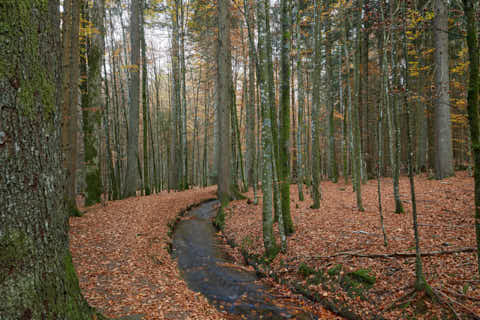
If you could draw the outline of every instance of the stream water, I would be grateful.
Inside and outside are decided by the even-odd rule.
[[[268,288],[258,283],[255,273],[240,269],[227,266],[231,261],[222,250],[216,236],[216,231],[211,222],[216,213],[218,201],[209,201],[191,210],[187,215],[188,219],[183,220],[178,224],[173,237],[173,255],[177,257],[180,270],[189,287],[193,290],[202,293],[214,305],[220,310],[224,310],[231,314],[240,315],[246,319],[315,319],[313,315],[300,311],[296,306],[289,307],[275,301],[274,297],[268,293]]]

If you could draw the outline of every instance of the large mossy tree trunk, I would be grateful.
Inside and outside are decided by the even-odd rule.
[[[467,22],[467,42],[469,54],[469,72],[470,74],[468,90],[468,115],[470,127],[471,142],[474,161],[475,200],[475,224],[477,247],[478,271],[480,274],[480,139],[479,116],[478,112],[480,83],[479,76],[479,52],[475,14],[474,1],[470,0],[463,0],[465,14]]]
[[[62,193],[66,190],[65,178],[62,168],[62,155],[60,133],[61,115],[60,111],[62,87],[59,34],[59,1],[21,0],[8,0],[0,2],[0,23],[2,31],[0,38],[0,154],[0,200],[2,206],[0,213],[0,295],[1,299],[0,318],[4,320],[17,319],[93,319],[94,312],[82,297],[68,247],[68,214]]]

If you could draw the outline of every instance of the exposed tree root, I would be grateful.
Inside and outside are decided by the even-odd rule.
[[[394,301],[385,308],[378,314],[376,315],[375,319],[382,319],[382,314],[383,314],[390,311],[394,309],[400,305],[408,301],[406,299],[416,293],[416,289],[412,289],[402,296],[401,297]]]
[[[438,290],[427,285],[427,288],[424,290],[418,290],[414,288],[399,298],[394,301],[382,310],[374,319],[383,319],[382,315],[407,303],[418,301],[422,299],[430,298],[434,302],[442,305],[446,307],[452,314],[456,319],[462,319],[462,315],[460,313],[454,306],[458,306],[464,313],[468,314],[471,319],[480,320],[480,316],[461,303],[455,300],[442,291]]]
[[[464,305],[454,299],[445,293],[440,290],[434,289],[432,289],[435,294],[439,297],[439,300],[444,302],[455,315],[458,319],[461,319],[460,315],[456,311],[453,305],[454,304],[461,308],[464,312],[465,312],[473,319],[480,320],[480,315],[477,314],[473,311]]]

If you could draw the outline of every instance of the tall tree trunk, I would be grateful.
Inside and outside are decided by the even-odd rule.
[[[276,169],[278,170],[280,166],[279,161],[279,155],[278,122],[276,100],[275,80],[272,51],[272,38],[270,20],[270,0],[264,0],[264,12],[262,13],[265,20],[265,48],[266,60],[261,63],[266,63],[266,73],[265,77],[267,93],[268,95],[269,109],[271,113],[271,125],[273,149],[273,156],[276,162]],[[275,222],[278,218],[278,216],[281,212],[282,208],[277,206],[278,202],[275,200],[280,196],[278,183],[273,185],[274,199],[273,204],[274,206]]]
[[[267,34],[266,6],[264,1],[258,1],[257,6],[258,54],[258,59],[256,62],[256,72],[260,98],[261,116],[262,114],[261,128],[262,140],[261,138],[262,150],[262,189],[263,197],[262,212],[263,240],[266,256],[273,256],[276,251],[276,243],[273,234],[273,166],[274,156],[272,134],[271,104],[268,98],[267,77],[268,69],[266,44]]]
[[[254,20],[253,15],[254,15],[253,8],[247,3],[251,0],[244,0],[244,6],[248,21],[247,25],[249,40],[248,53],[249,57],[248,78],[248,100],[246,110],[246,128],[247,152],[246,156],[247,178],[248,187],[256,188],[255,165],[256,148],[255,133],[255,78],[254,74],[255,70],[254,59],[255,51],[251,28]]]
[[[82,297],[73,265],[68,243],[68,225],[69,213],[62,194],[66,189],[68,182],[62,171],[62,149],[60,131],[63,87],[60,54],[61,48],[60,39],[59,2],[54,0],[44,1],[3,1],[0,5],[0,19],[2,27],[0,62],[0,157],[0,203],[4,204],[0,218],[0,295],[2,299],[0,318],[5,320],[24,319],[92,319],[94,312]]]
[[[172,51],[171,55],[172,61],[172,73],[171,77],[172,83],[171,88],[171,94],[170,129],[170,149],[169,184],[169,188],[178,189],[181,182],[181,173],[183,164],[181,161],[181,146],[179,142],[179,114],[181,110],[180,91],[180,81],[179,52],[179,28],[178,15],[179,13],[178,0],[175,0],[175,5],[171,14],[172,26]]]
[[[187,189],[189,184],[188,177],[188,155],[187,132],[187,117],[186,74],[187,72],[185,62],[185,8],[183,0],[178,0],[180,4],[180,36],[179,40],[180,48],[180,86],[181,90],[180,131],[180,144],[181,172],[181,176],[179,189],[182,190]]]
[[[104,104],[101,93],[101,72],[104,50],[104,36],[105,32],[104,23],[104,1],[94,1],[88,12],[91,22],[98,32],[91,34],[87,47],[88,67],[86,93],[87,100],[83,107],[84,154],[84,158],[86,173],[86,205],[91,205],[100,202],[103,189],[100,172],[100,165],[97,148],[98,141],[97,136],[98,129],[100,124],[101,114]]]
[[[218,36],[217,59],[217,123],[219,135],[219,144],[218,179],[218,197],[224,207],[232,198],[231,163],[231,124],[230,120],[231,116],[233,87],[231,57],[230,30],[230,0],[218,0],[217,6],[218,18]]]
[[[398,66],[395,59],[396,50],[392,23],[389,27],[390,49],[390,60],[392,72],[391,76],[384,75],[383,83],[383,90],[385,91],[387,122],[388,141],[390,165],[392,176],[393,188],[395,207],[395,213],[402,213],[404,212],[402,203],[400,197],[399,188],[400,166],[400,127],[397,107],[396,102],[397,100],[395,94],[391,94],[391,88],[394,88],[398,81]],[[391,20],[393,16],[394,7],[391,5],[389,15]],[[384,61],[385,65],[387,69],[387,61]],[[386,49],[384,55],[386,60]]]
[[[304,201],[303,186],[304,182],[303,165],[303,154],[304,146],[302,138],[305,136],[304,109],[305,99],[303,74],[304,70],[302,60],[302,52],[301,19],[300,9],[301,5],[301,0],[297,0],[297,8],[296,35],[297,54],[296,58],[297,70],[298,102],[298,112],[297,119],[298,123],[297,130],[297,169],[297,183],[299,199],[300,201]]]
[[[335,112],[334,101],[334,83],[333,74],[332,51],[332,38],[330,24],[327,20],[325,34],[326,32],[326,60],[327,90],[327,102],[328,124],[328,142],[327,159],[328,163],[327,166],[329,179],[335,183],[338,181],[338,168],[336,160],[335,133],[335,120],[334,116]],[[326,11],[330,10],[330,0],[326,0]]]
[[[383,132],[382,126],[383,120],[383,111],[385,107],[388,108],[387,97],[388,92],[385,87],[387,84],[387,59],[383,44],[387,42],[386,35],[386,29],[384,19],[383,1],[380,5],[381,13],[382,31],[380,44],[378,50],[380,70],[381,72],[381,82],[380,97],[377,110],[378,113],[377,126],[377,185],[378,203],[380,219],[380,223],[383,235],[384,242],[384,246],[387,247],[388,243],[387,237],[384,224],[381,189],[381,170],[382,166],[383,138],[382,132]]]
[[[361,76],[360,74],[362,84],[361,93],[362,100],[361,107],[363,128],[362,148],[364,157],[362,162],[364,165],[363,170],[364,168],[363,182],[370,177],[375,177],[375,168],[376,164],[375,159],[376,154],[375,149],[376,140],[375,137],[375,130],[370,130],[370,127],[376,122],[375,109],[371,107],[369,92],[369,86],[371,79],[369,79],[369,54],[370,20],[371,11],[369,0],[363,0],[363,22],[361,46]]]
[[[361,189],[362,171],[362,167],[361,136],[359,121],[359,110],[362,104],[362,87],[360,77],[361,51],[361,47],[360,32],[358,28],[355,40],[356,44],[355,57],[355,96],[355,107],[352,111],[352,116],[353,136],[354,140],[353,144],[354,158],[353,162],[354,164],[354,179],[357,204],[358,211],[364,211],[362,200]],[[361,13],[357,11],[356,16],[357,26],[361,24]],[[357,0],[358,8],[362,8],[362,0]]]
[[[195,99],[194,106],[194,124],[192,156],[192,176],[191,185],[200,185],[199,180],[200,154],[198,137],[199,125],[198,117],[199,101],[199,94],[202,78],[202,68],[201,64],[198,77],[198,83],[196,89]],[[193,70],[192,72],[192,82],[193,80]]]
[[[141,0],[132,0],[131,9],[130,34],[131,48],[131,63],[129,83],[129,107],[128,124],[127,155],[127,168],[125,186],[124,197],[128,197],[135,196],[136,194],[139,170],[138,165],[138,142],[139,120],[139,98],[140,84],[139,80],[140,56],[141,39],[140,34],[140,29]]]
[[[209,174],[208,169],[209,168],[208,163],[208,139],[209,129],[208,131],[209,120],[208,122],[209,116],[210,93],[209,87],[205,92],[206,99],[204,109],[204,135],[203,156],[203,177],[202,186],[205,187],[208,185],[208,178]]]
[[[435,15],[433,25],[434,28],[435,62],[436,67],[435,72],[435,136],[435,175],[436,179],[442,179],[454,175],[453,162],[452,137],[451,128],[449,90],[449,69],[448,62],[449,58],[448,47],[448,3],[444,0],[435,0],[434,4],[435,10]]]
[[[78,86],[80,77],[79,70],[79,41],[80,5],[79,1],[66,0],[64,4],[63,21],[63,62],[64,80],[63,84],[62,135],[62,142],[64,157],[64,168],[66,171],[67,182],[65,195],[68,209],[73,216],[79,213],[76,204],[76,187],[77,141],[77,109],[79,90]]]
[[[421,291],[427,290],[427,294],[430,291],[425,279],[421,257],[421,253],[419,239],[419,235],[417,219],[417,215],[416,200],[414,179],[413,166],[412,125],[411,127],[411,111],[408,103],[409,81],[409,72],[408,68],[409,64],[407,45],[406,22],[406,4],[407,0],[403,0],[402,8],[403,32],[403,58],[405,62],[403,69],[403,89],[405,96],[405,100],[407,127],[408,171],[412,204],[412,213],[415,244],[416,253],[415,270],[416,277],[414,286],[416,290]]]
[[[279,153],[279,161],[278,176],[280,180],[281,204],[281,208],[286,235],[292,234],[294,230],[293,222],[291,217],[290,208],[290,68],[289,64],[290,54],[290,45],[291,41],[290,28],[291,21],[289,12],[291,9],[291,0],[281,0],[280,4],[281,8],[281,46],[280,69],[280,118]]]
[[[463,0],[465,14],[467,22],[467,41],[469,56],[469,75],[470,73],[468,92],[468,115],[470,127],[471,147],[473,153],[474,165],[475,197],[475,224],[477,247],[478,271],[480,275],[480,144],[479,111],[479,92],[480,88],[479,71],[479,49],[477,37],[477,32],[474,5],[474,1],[470,0]]]
[[[320,7],[319,0],[315,0],[315,8],[314,47],[314,56],[313,85],[312,108],[312,185],[312,193],[313,203],[312,208],[317,210],[320,206],[321,195],[320,186],[320,179],[321,175],[320,168],[320,100],[319,94],[320,88],[321,60],[321,49],[320,45],[321,41],[320,28]]]
[[[105,102],[105,108],[102,115],[103,117],[103,124],[105,132],[105,141],[107,168],[108,172],[106,180],[110,182],[107,184],[108,188],[107,193],[110,199],[116,200],[120,198],[120,191],[118,181],[118,175],[116,175],[115,170],[113,166],[112,148],[110,144],[110,132],[109,109],[110,100],[109,95],[109,85],[107,75],[106,67],[105,58],[102,59],[104,74],[104,83],[106,99]]]
[[[139,28],[141,40],[142,73],[142,104],[143,110],[142,109],[143,122],[143,176],[144,180],[143,184],[145,196],[151,194],[150,186],[150,182],[148,148],[148,115],[149,111],[148,104],[148,74],[146,53],[145,30],[145,19],[144,15],[145,7],[145,0],[140,0],[141,2],[140,22],[141,24]]]

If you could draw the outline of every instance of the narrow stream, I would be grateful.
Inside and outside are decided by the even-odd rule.
[[[177,257],[180,270],[189,287],[193,290],[202,293],[214,305],[221,310],[226,310],[229,314],[241,315],[245,319],[316,319],[311,315],[301,311],[296,307],[289,307],[277,302],[268,292],[268,288],[260,284],[256,283],[257,279],[255,273],[240,269],[227,266],[231,261],[221,249],[216,236],[216,231],[211,222],[211,218],[215,216],[218,201],[209,201],[190,211],[187,215],[188,219],[182,221],[178,224],[173,237],[173,255]]]

